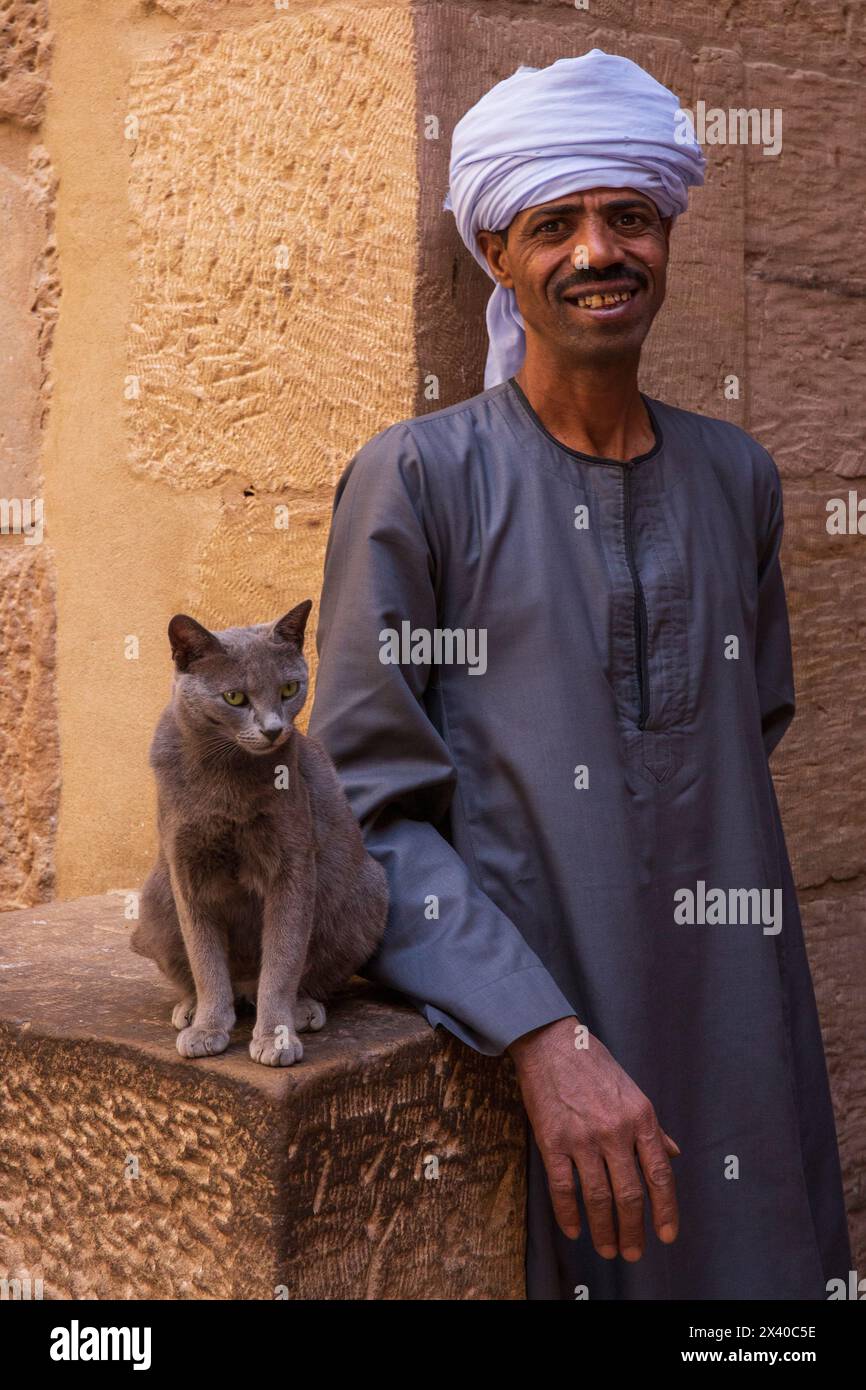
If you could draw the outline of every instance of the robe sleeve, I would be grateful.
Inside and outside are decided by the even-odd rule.
[[[771,486],[767,508],[769,519],[758,554],[758,600],[756,634],[756,670],[764,746],[768,758],[784,736],[794,716],[795,706],[792,654],[788,614],[780,557],[784,523],[781,479],[774,461],[767,455],[771,471]]]
[[[391,903],[384,940],[363,974],[408,996],[433,1027],[440,1023],[478,1052],[498,1056],[517,1036],[576,1012],[513,922],[483,892],[448,839],[450,810],[460,790],[449,748],[428,714],[425,698],[431,678],[431,667],[381,663],[379,633],[408,621],[412,629],[432,630],[438,625],[433,546],[424,519],[425,482],[411,433],[397,424],[371,440],[349,464],[338,484],[326,557],[317,634],[319,660],[310,734],[320,740],[334,763],[370,853],[386,870]],[[430,895],[438,899],[438,917],[428,916]]]

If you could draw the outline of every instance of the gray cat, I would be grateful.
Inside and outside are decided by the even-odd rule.
[[[344,983],[373,953],[384,932],[388,898],[384,870],[368,853],[333,766],[321,745],[292,727],[307,697],[308,672],[301,649],[311,602],[307,599],[274,623],[211,632],[185,613],[173,616],[168,631],[175,667],[172,698],[159,721],[149,753],[158,788],[159,856],[142,889],[139,921],[130,941],[135,952],[153,959],[181,996],[172,1016],[179,1053],[189,1058],[224,1052],[236,1017],[235,1000],[255,997],[257,1015],[249,1051],[255,1060],[270,1066],[290,1066],[303,1056],[300,1031],[320,1029],[326,1020],[321,1000]]]

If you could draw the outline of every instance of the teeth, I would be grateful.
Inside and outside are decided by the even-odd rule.
[[[632,296],[632,291],[609,294],[595,294],[578,298],[575,302],[580,307],[594,309],[611,306],[629,300]]]

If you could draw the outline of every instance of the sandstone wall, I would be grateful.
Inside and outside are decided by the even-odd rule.
[[[0,903],[8,908],[140,882],[155,842],[146,749],[170,681],[165,623],[181,607],[214,625],[265,620],[318,591],[333,483],[355,448],[390,421],[463,398],[481,387],[487,280],[459,243],[451,216],[441,211],[451,127],[467,105],[521,62],[539,64],[598,45],[641,61],[688,105],[781,107],[785,147],[776,160],[742,145],[709,148],[710,176],[677,229],[670,300],[647,348],[644,387],[668,400],[743,423],[772,451],[787,482],[786,570],[796,650],[799,716],[774,761],[828,1045],[854,1221],[863,1239],[866,1201],[855,1159],[866,1139],[866,1086],[861,1059],[866,927],[866,747],[862,727],[864,592],[863,537],[826,535],[826,498],[865,486],[859,377],[866,327],[861,227],[866,5],[832,0],[750,0],[733,7],[697,0],[677,8],[656,0],[591,0],[585,11],[566,0],[324,4],[275,0],[8,0],[0,2],[0,213],[15,230],[0,240],[0,496],[45,498],[44,543],[0,535],[0,716]],[[727,402],[721,384],[731,372],[741,380],[741,398]]]
[[[41,140],[52,43],[45,0],[5,0],[0,7],[0,499],[9,504],[31,503],[43,493],[44,426],[51,388],[51,342],[59,303],[53,223],[55,182],[50,158]],[[0,516],[0,893],[0,908],[22,905],[50,897],[54,883],[54,850],[60,783],[55,668],[55,555],[36,530],[14,533],[8,516]]]

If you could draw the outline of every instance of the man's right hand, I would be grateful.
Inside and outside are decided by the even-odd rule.
[[[581,1228],[573,1168],[577,1170],[593,1243],[600,1256],[613,1259],[618,1251],[627,1261],[639,1260],[644,1250],[644,1193],[641,1181],[641,1170],[651,1202],[653,1226],[660,1240],[669,1244],[677,1238],[678,1218],[674,1178],[669,1156],[681,1152],[675,1142],[660,1129],[652,1104],[596,1037],[585,1033],[575,1017],[561,1019],[520,1037],[507,1048],[516,1066],[522,1097],[546,1170],[553,1208],[558,1224],[566,1235],[576,1239]],[[581,1034],[589,1045],[575,1046]]]

